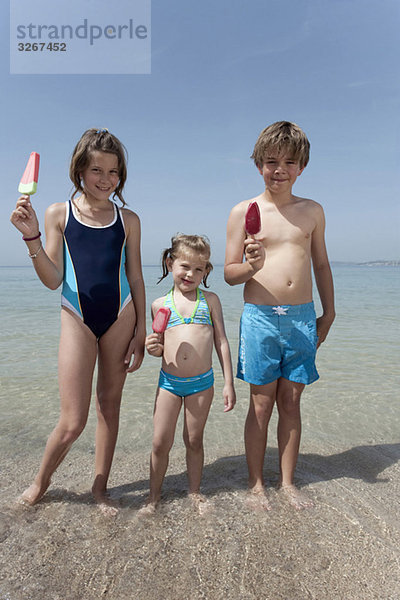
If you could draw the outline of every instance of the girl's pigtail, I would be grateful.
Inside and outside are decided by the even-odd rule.
[[[208,285],[207,284],[207,280],[209,275],[213,269],[211,262],[208,262],[206,266],[206,272],[202,280],[205,287],[207,288],[210,286]]]
[[[167,259],[172,256],[171,255],[172,248],[169,248],[165,249],[162,255],[161,266],[162,264],[162,275],[157,282],[157,284],[161,282],[162,280],[168,276],[169,272],[167,264]]]

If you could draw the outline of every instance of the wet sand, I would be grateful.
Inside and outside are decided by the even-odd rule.
[[[148,356],[139,371],[126,382],[118,445],[110,480],[111,496],[121,502],[120,514],[113,520],[100,515],[89,494],[93,471],[95,414],[93,405],[88,425],[55,475],[48,493],[38,505],[27,510],[15,504],[15,499],[31,482],[39,464],[47,437],[58,418],[57,358],[59,298],[41,286],[30,269],[2,270],[3,309],[0,444],[1,467],[0,508],[0,600],[307,600],[400,600],[400,522],[400,463],[398,384],[398,269],[334,267],[338,315],[328,343],[320,349],[317,363],[322,379],[307,390],[302,401],[303,433],[297,475],[298,484],[315,501],[315,508],[297,513],[273,489],[278,480],[276,440],[276,414],[272,417],[265,468],[272,511],[255,513],[246,503],[246,463],[243,454],[243,430],[248,404],[248,386],[236,380],[237,405],[232,413],[222,413],[222,377],[215,360],[216,392],[205,434],[206,463],[202,489],[213,506],[213,512],[199,517],[188,502],[180,422],[164,488],[164,504],[153,519],[138,521],[137,514],[148,493],[148,455],[152,437],[151,417],[159,364]],[[224,302],[225,320],[234,358],[237,353],[237,329],[241,308],[241,289],[225,287],[220,266],[213,273],[215,290]],[[160,294],[156,286],[159,267],[146,269],[148,300]],[[379,328],[372,318],[379,305]],[[354,379],[354,360],[357,364],[358,379]]]
[[[265,472],[272,509],[268,512],[251,510],[246,503],[246,464],[240,445],[237,453],[226,457],[207,451],[203,490],[213,508],[205,516],[196,514],[186,496],[186,481],[183,448],[172,449],[170,467],[164,484],[163,503],[154,518],[138,519],[137,513],[148,492],[147,456],[117,451],[110,484],[111,497],[119,500],[121,508],[117,518],[105,518],[94,505],[88,492],[94,455],[74,448],[55,476],[51,487],[39,505],[26,509],[13,501],[29,482],[38,464],[41,448],[29,453],[22,464],[9,457],[4,462],[0,511],[0,535],[1,549],[0,600],[87,600],[107,598],[115,600],[223,600],[304,600],[308,599],[383,600],[400,600],[400,527],[399,523],[400,473],[400,444],[367,445],[344,449],[338,453],[326,453],[326,447],[303,443],[296,480],[315,503],[315,509],[295,511],[273,487],[278,478],[276,448],[268,449]]]

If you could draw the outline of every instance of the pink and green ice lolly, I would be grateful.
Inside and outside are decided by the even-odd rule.
[[[260,212],[258,204],[255,201],[250,203],[247,209],[245,217],[245,228],[246,232],[250,235],[254,235],[260,232],[261,226],[261,221]]]
[[[157,312],[155,316],[153,321],[152,328],[155,333],[163,333],[167,326],[170,317],[171,311],[168,307],[161,307]]]
[[[37,190],[38,175],[39,171],[40,155],[33,151],[30,155],[28,162],[18,187],[18,191],[22,194],[33,195]]]

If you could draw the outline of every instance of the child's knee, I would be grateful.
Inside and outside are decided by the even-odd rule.
[[[300,414],[300,394],[285,394],[278,398],[277,403],[278,411],[280,415],[292,417]]]
[[[172,442],[168,439],[160,438],[156,438],[154,439],[153,440],[152,447],[152,451],[154,455],[159,456],[164,456],[168,454],[169,454],[173,442]]]
[[[271,417],[273,406],[273,402],[270,402],[266,403],[259,403],[254,406],[254,414],[257,422],[269,422],[270,417]]]
[[[194,435],[193,436],[185,435],[183,437],[185,445],[187,449],[193,452],[198,452],[202,450],[203,446],[203,440],[202,436],[198,436]]]
[[[59,425],[60,430],[60,434],[61,442],[65,445],[69,445],[73,443],[80,436],[84,429],[86,424],[86,419],[85,421],[75,422],[77,423],[66,425]]]
[[[110,422],[114,420],[119,420],[120,410],[120,401],[109,402],[105,402],[98,399],[97,406],[97,410],[98,414],[102,416],[106,422]]]
[[[100,412],[105,413],[119,413],[119,411],[121,400],[121,389],[118,387],[99,390],[97,390],[97,407]]]

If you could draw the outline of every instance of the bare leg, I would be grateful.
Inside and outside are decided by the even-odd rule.
[[[153,419],[153,426],[154,430],[151,456],[150,461],[150,493],[146,505],[139,511],[141,515],[145,515],[153,513],[160,499],[162,485],[168,465],[170,450],[173,444],[177,420],[182,405],[182,401],[181,397],[177,396],[166,390],[159,388],[157,389]]]
[[[263,473],[264,459],[267,441],[268,426],[275,401],[277,385],[277,380],[264,386],[250,385],[250,403],[245,426],[245,441],[246,457],[249,474],[249,490],[252,494],[250,501],[251,505],[256,504],[263,504],[260,507],[268,510],[270,507],[265,495]]]
[[[97,424],[96,433],[95,476],[92,491],[95,500],[105,514],[112,515],[118,513],[117,505],[107,496],[107,485],[117,439],[119,426],[120,407],[123,387],[126,377],[126,366],[124,362],[125,355],[134,330],[135,318],[133,303],[129,303],[118,318],[104,335],[99,339],[98,360],[98,375],[96,393]]]
[[[202,513],[206,509],[206,503],[205,499],[200,493],[200,487],[204,461],[204,455],[203,438],[204,430],[213,398],[214,388],[212,387],[204,391],[188,396],[184,400],[184,429],[183,436],[186,448],[186,457],[189,487],[189,493],[196,508]]]
[[[301,492],[297,488],[294,484],[294,475],[298,457],[300,444],[301,432],[300,398],[305,386],[301,384],[293,382],[281,377],[278,382],[277,399],[277,405],[279,413],[278,428],[278,442],[280,461],[280,479],[279,486],[286,496],[291,504],[297,509],[308,507],[314,504]]]
[[[67,454],[72,444],[84,429],[87,419],[90,402],[92,381],[97,351],[97,345],[96,338],[78,317],[63,309],[61,313],[61,331],[59,347],[59,367],[58,371],[60,394],[60,417],[58,423],[48,439],[39,471],[30,487],[25,490],[20,498],[22,502],[33,505],[41,499],[50,484],[51,476]]]

